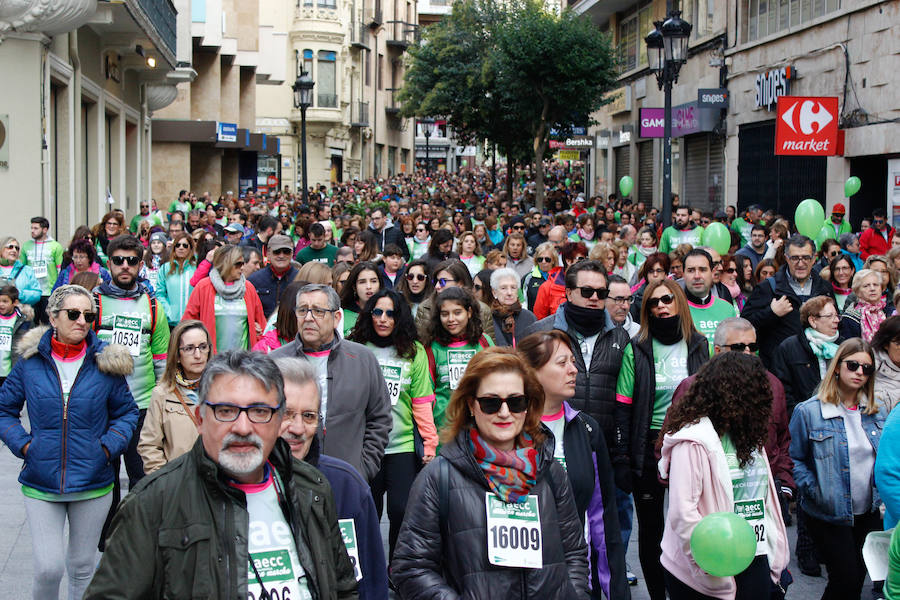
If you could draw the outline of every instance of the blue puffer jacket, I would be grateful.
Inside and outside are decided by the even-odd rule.
[[[133,362],[127,350],[120,346],[110,346],[99,340],[93,331],[88,332],[86,355],[70,392],[68,406],[64,409],[58,372],[51,355],[51,330],[39,328],[26,333],[19,347],[22,355],[0,390],[0,437],[17,457],[24,458],[25,464],[19,476],[19,483],[49,493],[68,493],[92,490],[111,484],[115,478],[111,461],[124,452],[135,430],[139,412],[124,377],[133,369]],[[26,431],[19,420],[22,408],[27,401],[31,432]],[[23,457],[22,448],[29,442],[28,454]],[[104,446],[110,454],[109,460],[103,450]]]

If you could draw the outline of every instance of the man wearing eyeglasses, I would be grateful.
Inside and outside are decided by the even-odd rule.
[[[801,333],[803,328],[798,310],[805,300],[822,295],[834,297],[831,284],[813,272],[815,256],[815,246],[812,240],[805,236],[797,234],[787,240],[785,250],[786,264],[773,276],[757,285],[744,305],[741,316],[749,321],[756,329],[760,348],[760,357],[767,369],[771,369],[774,353],[779,344],[789,337]]]
[[[98,318],[94,323],[94,328],[100,340],[125,346],[134,361],[134,370],[126,379],[140,411],[137,432],[142,427],[150,401],[153,389],[164,373],[170,334],[168,322],[164,310],[159,307],[153,291],[145,280],[139,279],[144,248],[137,238],[128,234],[118,236],[110,241],[107,251],[109,258],[107,264],[111,278],[110,282],[101,284],[93,291],[98,310]],[[143,462],[137,450],[139,433],[132,437],[124,456],[125,464],[129,479],[129,489],[133,488],[144,475]]]
[[[380,366],[374,354],[363,345],[341,338],[336,331],[341,326],[340,299],[332,287],[320,284],[309,284],[301,288],[297,294],[296,311],[298,322],[298,334],[295,340],[273,351],[270,355],[274,358],[285,356],[304,359],[315,367],[322,398],[320,411],[323,415],[322,440],[322,452],[350,463],[370,482],[378,472],[392,424],[390,400]]]
[[[290,446],[278,437],[285,414],[284,379],[272,360],[263,354],[244,351],[229,351],[212,358],[201,379],[195,411],[200,436],[189,452],[150,475],[147,484],[132,492],[117,512],[103,558],[86,593],[86,599],[132,598],[357,598],[357,581],[341,536],[331,490],[317,469],[292,458]]]
[[[294,280],[298,270],[292,263],[293,250],[294,246],[291,238],[285,235],[278,234],[272,236],[267,243],[267,251],[268,265],[254,272],[247,280],[254,285],[263,307],[267,319],[276,311],[283,289]]]
[[[320,423],[320,393],[315,370],[310,363],[293,357],[280,357],[275,361],[284,379],[285,397],[285,414],[280,431],[281,438],[288,443],[294,458],[307,463],[320,470],[331,486],[335,501],[338,520],[359,584],[360,600],[384,599],[388,597],[387,569],[378,515],[369,485],[352,465],[344,461],[321,453],[317,433]]]
[[[892,241],[895,232],[893,227],[888,225],[884,209],[876,209],[873,213],[872,226],[861,234],[860,239],[860,249],[861,257],[864,261],[871,255],[884,255],[891,249]]]
[[[734,254],[743,256],[749,259],[754,270],[759,262],[764,258],[767,248],[766,241],[767,237],[766,228],[761,225],[755,224],[751,226],[750,235],[750,241]]]

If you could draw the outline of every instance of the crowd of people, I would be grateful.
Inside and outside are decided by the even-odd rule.
[[[70,598],[388,598],[390,588],[401,598],[629,598],[637,579],[624,559],[636,516],[641,574],[651,599],[781,599],[790,594],[789,556],[795,551],[803,574],[828,577],[823,599],[861,599],[867,571],[861,551],[868,533],[892,528],[900,514],[900,418],[890,414],[900,399],[900,236],[878,210],[855,233],[838,203],[814,240],[795,232],[789,219],[757,206],[706,213],[673,198],[673,223],[661,223],[658,208],[613,195],[585,197],[581,169],[549,163],[546,209],[537,209],[528,174],[514,175],[513,197],[495,190],[487,170],[412,174],[314,187],[306,193],[197,195],[185,189],[167,207],[145,200],[133,216],[113,208],[94,227],[80,226],[65,246],[50,236],[47,218],[33,217],[29,234],[0,239],[0,438],[24,464],[19,479],[33,541],[33,598],[55,598],[67,573]],[[756,556],[739,574],[713,576],[694,561],[690,535],[705,516],[735,511],[753,527]],[[900,599],[900,536],[894,535],[888,579],[874,583],[874,593]],[[731,247],[705,245],[704,229],[714,222],[728,227]],[[390,525],[385,545],[378,526],[385,511]],[[797,544],[789,549],[788,527],[797,526]],[[129,481],[118,480],[122,461]]]

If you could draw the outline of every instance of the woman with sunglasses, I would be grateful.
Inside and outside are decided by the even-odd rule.
[[[671,263],[669,255],[659,252],[649,255],[638,270],[638,280],[636,284],[632,286],[632,292],[633,298],[631,309],[632,318],[634,322],[639,323],[641,315],[641,308],[645,291],[649,285],[661,282],[667,278]]]
[[[720,277],[720,281],[728,290],[739,313],[748,298],[748,296],[738,282],[738,271],[739,269],[736,255],[727,254],[722,257],[721,262],[723,268]]]
[[[840,243],[834,239],[825,239],[822,243],[819,252],[819,258],[813,267],[813,272],[820,273],[822,269],[827,268],[833,259],[841,254],[841,250]]]
[[[555,314],[559,305],[566,301],[565,271],[576,263],[587,259],[588,253],[586,246],[581,242],[565,242],[560,249],[564,267],[554,267],[548,274],[547,279],[539,288],[534,304],[533,312],[538,320],[545,318],[551,314]]]
[[[13,237],[6,237],[0,240],[0,284],[5,285],[15,285],[19,292],[19,303],[33,305],[41,299],[41,286],[34,274],[33,268],[19,260],[20,252],[20,243]],[[4,279],[7,283],[2,283]]]
[[[95,247],[99,261],[105,268],[107,260],[107,249],[109,242],[125,230],[124,218],[120,212],[116,211],[110,211],[104,215],[99,224],[94,227],[94,237],[96,241]]]
[[[201,321],[187,320],[178,324],[171,333],[165,368],[162,378],[153,390],[145,421],[139,434],[138,450],[143,461],[145,473],[150,474],[190,450],[198,436],[198,423],[194,413],[198,398],[197,391],[202,374],[211,355],[211,346],[208,331]]]
[[[427,273],[427,264],[425,260],[418,258],[409,263],[406,269],[405,274],[397,287],[398,290],[409,304],[413,317],[416,318],[419,306],[424,300],[430,296],[433,291],[433,284]]]
[[[660,543],[663,533],[665,487],[657,480],[655,447],[675,390],[682,380],[697,372],[710,357],[709,345],[705,336],[697,332],[693,324],[687,299],[681,287],[673,281],[666,278],[648,285],[641,307],[639,333],[625,349],[616,387],[615,417],[617,437],[613,460],[617,487],[627,493],[634,492],[635,510],[639,525],[639,556],[651,600],[664,600],[666,591],[660,557]]]
[[[883,321],[894,313],[893,303],[883,297],[883,276],[875,270],[863,268],[853,276],[852,288],[855,299],[852,305],[846,305],[841,317],[839,329],[839,336],[841,340],[849,339],[855,337],[862,337],[865,341],[870,342]]]
[[[348,337],[355,326],[362,308],[375,293],[384,287],[379,272],[378,266],[373,262],[358,262],[350,271],[349,275],[341,290],[340,296],[341,300],[343,335]]]
[[[16,363],[0,391],[0,438],[24,464],[19,476],[31,533],[34,558],[32,592],[33,598],[57,598],[63,573],[69,575],[68,599],[82,598],[95,569],[97,545],[111,504],[115,465],[134,434],[139,412],[125,378],[133,372],[133,361],[126,348],[101,342],[91,328],[97,316],[93,295],[80,286],[64,285],[51,292],[47,309],[51,326],[31,330],[22,338],[22,358]],[[27,406],[30,432],[19,421],[23,406]],[[63,535],[67,518],[69,527],[68,539]]]
[[[839,346],[815,397],[799,404],[795,409],[790,424],[791,442],[790,453],[794,463],[794,477],[800,493],[799,510],[803,511],[808,529],[827,571],[828,582],[822,597],[846,600],[859,600],[866,575],[861,546],[869,532],[882,529],[879,491],[874,485],[874,466],[882,431],[887,415],[886,407],[875,400],[874,389],[875,360],[872,348],[861,338],[851,338]]]
[[[440,456],[424,469],[411,488],[409,504],[391,566],[391,577],[402,597],[553,599],[589,597],[587,554],[583,530],[569,481],[562,466],[553,458],[553,445],[546,443],[540,421],[545,395],[531,368],[510,348],[492,348],[473,357],[452,398]]]
[[[419,470],[436,456],[438,437],[433,418],[432,405],[435,399],[433,385],[429,374],[428,357],[421,343],[415,340],[415,329],[412,317],[406,302],[395,290],[382,289],[369,298],[349,339],[365,345],[373,352],[381,368],[391,402],[393,423],[380,470],[371,483],[377,512],[381,518],[384,496],[387,492],[387,510],[390,523],[389,548],[392,557],[408,500],[409,490]]]
[[[252,283],[246,280],[242,272],[244,261],[242,247],[227,245],[215,250],[209,275],[198,283],[189,298],[182,319],[197,319],[203,322],[209,333],[213,353],[234,349],[248,349],[255,345],[264,331],[266,320],[260,299]]]
[[[491,338],[483,333],[482,320],[478,303],[470,291],[461,287],[448,287],[435,296],[434,307],[423,343],[429,359],[429,369],[436,396],[433,414],[435,426],[440,430],[444,422],[444,414],[452,393],[457,389],[470,359],[483,349],[494,345]]]
[[[171,252],[166,262],[160,266],[158,278],[159,284],[156,288],[156,295],[167,316],[170,327],[174,327],[181,319],[193,288],[190,282],[197,268],[192,236],[184,232],[178,232],[174,237]]]
[[[606,440],[598,423],[586,413],[573,409],[568,402],[575,396],[577,369],[571,347],[572,339],[560,329],[531,334],[518,343],[517,350],[534,371],[544,391],[542,423],[553,433],[554,457],[566,469],[579,514],[586,522],[587,542],[590,547],[590,569],[592,598],[628,598],[625,559],[625,545],[622,540],[616,508],[616,492]]]
[[[548,242],[543,242],[535,248],[533,258],[535,265],[530,272],[522,280],[522,288],[526,301],[528,310],[533,311],[538,292],[540,287],[548,278],[550,271],[558,266],[559,260],[555,244]]]

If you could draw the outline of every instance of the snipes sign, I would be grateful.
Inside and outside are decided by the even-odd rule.
[[[775,155],[830,156],[838,154],[838,97],[812,97],[780,96],[777,101],[777,110],[775,144]]]

